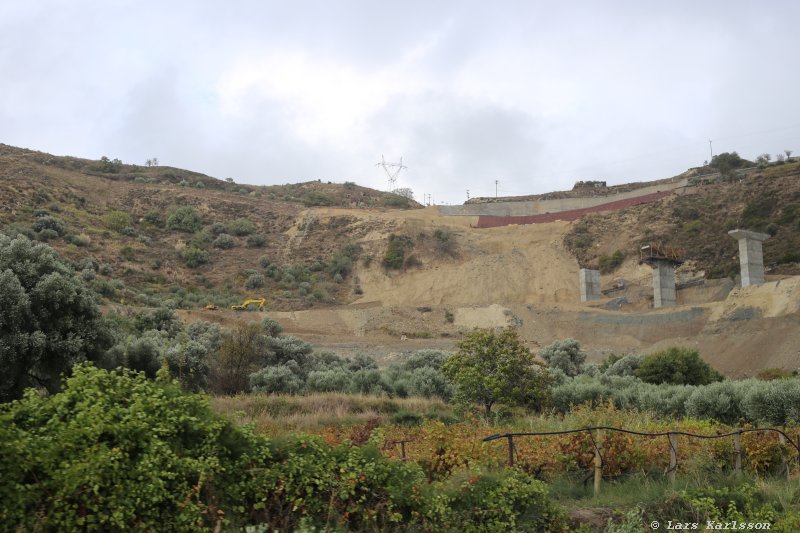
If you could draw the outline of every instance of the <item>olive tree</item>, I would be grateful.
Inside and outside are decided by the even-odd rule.
[[[42,387],[52,391],[58,389],[60,374],[68,372],[76,362],[98,359],[114,341],[109,325],[102,317],[94,294],[68,263],[46,244],[33,242],[23,236],[10,237],[0,234],[0,370],[0,401],[9,401],[20,397],[25,387]]]

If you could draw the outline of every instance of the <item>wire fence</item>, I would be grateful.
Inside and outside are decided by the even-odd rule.
[[[602,470],[605,463],[602,452],[604,437],[604,432],[608,431],[646,437],[667,437],[669,441],[669,449],[670,455],[669,466],[665,472],[673,483],[678,464],[678,453],[677,436],[701,439],[718,439],[732,437],[734,441],[735,463],[735,471],[740,474],[742,470],[742,453],[741,436],[746,433],[761,432],[769,432],[777,434],[781,444],[791,446],[797,454],[797,460],[800,464],[800,445],[782,430],[778,428],[769,427],[759,428],[738,428],[730,432],[710,435],[699,434],[683,431],[641,432],[613,426],[590,426],[582,428],[555,431],[503,433],[490,435],[482,439],[483,443],[503,439],[507,440],[508,458],[508,465],[513,467],[515,463],[516,453],[514,438],[523,437],[549,436],[582,433],[588,433],[594,452],[594,487],[595,493],[599,493],[602,479]],[[784,457],[783,468],[788,477],[789,471],[788,459]]]

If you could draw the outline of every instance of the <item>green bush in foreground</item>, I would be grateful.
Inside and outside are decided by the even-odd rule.
[[[262,531],[309,529],[369,531],[539,531],[560,529],[562,515],[549,500],[545,484],[517,470],[464,473],[444,483],[427,483],[419,464],[386,460],[375,445],[329,447],[321,439],[299,436],[276,443],[236,426],[211,411],[206,396],[183,393],[177,385],[165,382],[164,370],[156,383],[139,374],[121,370],[109,372],[81,364],[59,394],[43,397],[30,389],[22,399],[0,407],[0,523],[9,530],[105,531],[112,530],[201,531],[259,526]]]

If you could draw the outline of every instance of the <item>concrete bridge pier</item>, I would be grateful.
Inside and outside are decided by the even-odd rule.
[[[579,270],[580,293],[581,302],[600,299],[602,296],[601,292],[600,275],[599,270],[595,270],[583,268]]]
[[[676,305],[675,269],[674,262],[669,260],[656,260],[651,263],[654,269],[653,274],[654,308],[658,308],[672,306]]]
[[[741,229],[737,229],[727,232],[730,236],[738,240],[741,275],[741,286],[744,287],[763,284],[765,280],[763,260],[763,255],[762,242],[768,239],[770,235]]]

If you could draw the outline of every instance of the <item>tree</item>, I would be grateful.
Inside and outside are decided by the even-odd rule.
[[[414,198],[413,190],[409,188],[397,188],[390,192],[407,199],[411,200],[415,199]]]
[[[66,262],[47,244],[32,242],[24,236],[10,237],[0,234],[0,370],[0,401],[4,402],[20,398],[25,387],[43,387],[53,392],[59,385],[60,374],[67,373],[75,363],[86,360],[97,360],[114,341],[108,324],[102,317],[94,294]]]
[[[526,406],[534,408],[540,408],[546,396],[550,381],[550,377],[544,366],[535,361],[529,350],[524,346],[515,329],[509,327],[497,332],[490,329],[476,329],[457,344],[458,350],[443,364],[442,369],[455,388],[454,399],[460,403],[477,403],[483,406],[487,417],[495,403]]]
[[[268,352],[266,342],[267,338],[263,333],[259,324],[253,322],[249,323],[241,322],[221,336],[220,348],[210,365],[209,378],[209,386],[214,393],[230,395],[249,390],[249,375],[264,365]]]
[[[543,349],[539,354],[551,368],[557,368],[562,371],[568,376],[573,377],[582,373],[584,363],[586,359],[586,353],[581,351],[579,342],[574,339],[567,339],[554,342]]]
[[[671,347],[663,351],[654,353],[643,358],[638,368],[635,372],[636,377],[646,382],[657,384],[665,383],[681,385],[703,385],[722,380],[722,375],[700,358],[699,351],[681,347]]]

